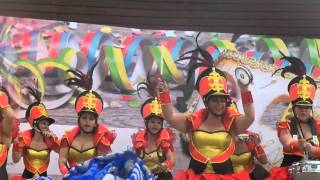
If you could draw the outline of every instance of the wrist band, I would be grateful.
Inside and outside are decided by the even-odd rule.
[[[253,103],[253,99],[252,96],[251,91],[244,91],[246,92],[241,92],[242,102],[243,105],[249,104]]]
[[[255,147],[255,151],[257,156],[260,156],[265,155],[264,149],[263,149],[261,145],[259,145]]]
[[[292,150],[294,150],[298,149],[298,141],[297,140],[293,140],[289,143],[291,144],[289,145]]]
[[[171,103],[170,92],[168,91],[163,91],[165,92],[160,92],[159,95],[159,99],[162,105],[172,104]]]
[[[68,173],[69,171],[69,170],[66,165],[67,164],[62,163],[60,164],[59,165],[59,169],[62,175],[64,175]]]
[[[315,154],[317,158],[320,158],[320,147],[316,146],[316,150]]]
[[[174,164],[173,160],[168,160],[166,161],[167,167],[170,171],[171,170],[173,169]]]

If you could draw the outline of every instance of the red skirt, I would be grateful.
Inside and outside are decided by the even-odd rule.
[[[8,179],[13,180],[26,180],[26,178],[24,178],[21,176],[12,176],[12,177]]]
[[[240,173],[226,174],[226,175],[210,173],[195,174],[193,171],[194,170],[188,169],[190,170],[184,171],[182,170],[178,172],[174,179],[175,180],[250,180],[250,176],[249,176],[248,172],[244,171]]]
[[[289,167],[275,167],[270,170],[270,177],[265,180],[293,180],[293,179],[289,172]]]

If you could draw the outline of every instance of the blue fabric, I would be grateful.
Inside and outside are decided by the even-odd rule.
[[[32,179],[35,180],[53,180],[53,178],[49,176],[45,177],[42,176],[35,178]]]
[[[70,169],[69,174],[62,179],[66,180],[112,180],[116,179],[119,180],[154,180],[155,178],[153,174],[149,171],[142,160],[138,158],[134,152],[130,151],[126,151],[122,153],[116,153],[114,154],[95,157],[88,161],[81,163],[74,167]]]

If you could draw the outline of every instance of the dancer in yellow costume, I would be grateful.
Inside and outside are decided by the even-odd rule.
[[[320,159],[320,148],[319,144],[320,126],[320,118],[313,117],[313,102],[316,94],[317,86],[313,78],[306,75],[306,68],[302,60],[295,57],[289,57],[284,55],[281,59],[289,61],[290,65],[286,67],[279,69],[274,73],[282,69],[281,75],[284,76],[288,72],[298,75],[289,82],[288,87],[289,96],[291,101],[293,116],[291,117],[285,117],[279,121],[277,127],[279,140],[283,146],[283,152],[284,156],[280,168],[273,168],[270,173],[271,175],[270,179],[284,180],[292,178],[287,169],[295,162],[303,160],[304,152],[308,153],[310,159]]]
[[[1,138],[0,145],[0,175],[1,179],[7,180],[8,178],[7,169],[6,171],[6,166],[8,151],[12,141],[15,137],[19,129],[19,123],[13,123],[15,122],[14,113],[9,103],[9,95],[7,91],[4,87],[1,87],[0,90],[0,140]]]
[[[99,61],[97,61],[95,65],[85,74],[78,70],[68,70],[67,72],[72,73],[75,77],[68,79],[68,85],[70,86],[74,85],[86,89],[76,97],[75,108],[78,115],[78,125],[74,128],[68,131],[66,131],[61,140],[60,152],[59,157],[59,166],[61,174],[64,175],[68,173],[70,168],[75,166],[77,164],[93,158],[94,156],[103,155],[111,152],[111,145],[115,139],[116,135],[114,131],[109,130],[106,126],[98,122],[99,116],[103,109],[103,101],[100,95],[96,92],[92,90],[92,77],[93,71],[95,67]]]
[[[172,179],[172,172],[174,165],[175,159],[175,155],[173,147],[173,144],[175,140],[175,135],[170,128],[163,128],[163,117],[160,103],[157,97],[155,89],[156,84],[151,81],[151,76],[148,76],[146,83],[139,83],[138,88],[138,92],[143,89],[144,89],[152,96],[144,102],[141,107],[141,114],[143,118],[146,128],[132,135],[132,141],[134,149],[139,157],[144,160],[147,167],[156,175],[158,180],[168,180]]]
[[[25,167],[22,178],[28,179],[33,178],[39,176],[47,176],[47,170],[49,165],[50,159],[50,152],[53,150],[58,153],[60,142],[56,135],[51,131],[50,132],[49,126],[55,122],[55,120],[49,117],[47,110],[45,106],[41,101],[41,93],[35,88],[28,87],[30,94],[35,97],[36,102],[30,104],[26,112],[26,118],[32,128],[23,132],[19,134],[18,138],[14,144],[13,149],[13,160],[16,164],[23,156],[23,160]]]
[[[196,69],[200,67],[204,68],[197,78],[196,84],[196,88],[201,96],[205,106],[205,108],[188,115],[173,112],[173,107],[170,98],[170,94],[167,85],[163,81],[159,83],[159,97],[162,107],[164,119],[174,128],[184,133],[188,133],[190,138],[189,147],[191,158],[188,170],[177,174],[176,179],[182,180],[191,179],[217,179],[221,178],[238,179],[249,179],[249,174],[246,172],[234,173],[230,158],[235,149],[235,143],[233,139],[233,134],[237,135],[245,132],[252,123],[255,117],[255,113],[254,109],[252,96],[248,86],[240,85],[244,115],[242,115],[237,112],[230,112],[227,108],[227,104],[230,100],[227,85],[227,80],[225,74],[220,70],[214,66],[212,57],[208,52],[200,47],[197,42],[197,48],[189,53],[200,53],[201,57],[182,57],[181,60],[189,59],[195,62],[189,69],[187,82]],[[242,58],[240,53],[232,51],[226,51],[220,55],[219,60],[237,58]]]
[[[232,164],[234,172],[239,173],[245,171],[249,173],[251,180],[258,180],[263,179],[269,176],[268,171],[263,168],[263,167],[258,163],[264,164],[268,163],[268,160],[264,150],[261,144],[261,140],[259,134],[252,132],[247,130],[246,132],[237,136],[234,136],[234,138],[236,145],[235,151],[231,157]],[[239,111],[235,102],[232,101],[227,105],[228,111],[233,112],[231,111],[237,112]],[[256,162],[256,159],[259,163]]]

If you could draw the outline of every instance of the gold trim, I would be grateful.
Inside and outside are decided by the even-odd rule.
[[[253,69],[258,69],[262,71],[263,72],[268,72],[273,73],[276,69],[277,71],[278,67],[272,64],[267,64],[260,61],[255,60],[252,58],[247,57],[246,55],[241,53],[237,51],[226,49],[220,55],[218,61],[218,65],[220,61],[221,62],[223,62],[225,60],[232,60],[238,64],[238,65],[242,65],[247,66]],[[295,75],[290,73],[287,73],[285,74],[286,78],[292,79],[292,78],[296,77]],[[280,76],[281,71],[279,71],[274,75],[279,76]]]
[[[213,94],[216,94],[223,93],[224,89],[224,86],[223,81],[227,82],[226,81],[226,79],[213,69],[213,71],[209,74],[208,78],[209,82],[209,86],[211,90],[212,90],[217,92]]]
[[[156,98],[150,103],[151,105],[151,109],[152,113],[158,116],[161,116],[162,114],[161,104],[160,104],[158,99]]]
[[[306,76],[303,76],[303,79],[299,80],[299,81],[297,85],[298,90],[297,88],[298,97],[299,97],[303,99],[303,101],[306,101],[307,99],[311,99],[311,94],[312,84],[310,84],[310,83],[306,78]]]

